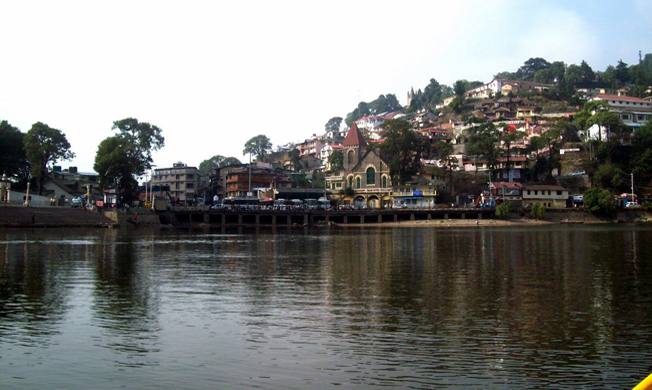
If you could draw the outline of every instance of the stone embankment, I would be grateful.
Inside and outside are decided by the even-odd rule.
[[[48,206],[40,207],[8,206],[0,205],[0,227],[112,227],[118,224],[102,213],[78,208]]]

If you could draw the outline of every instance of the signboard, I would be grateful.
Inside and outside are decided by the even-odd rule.
[[[413,196],[423,196],[423,191],[421,190],[417,190],[413,191]]]
[[[247,192],[246,196],[248,197],[252,197],[253,195],[253,193],[251,192]]]

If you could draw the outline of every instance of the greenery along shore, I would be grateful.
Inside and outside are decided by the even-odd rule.
[[[371,102],[362,102],[344,117],[331,117],[323,130],[327,134],[340,132],[344,123],[350,127],[363,118],[389,114],[377,134],[372,131],[363,131],[368,152],[377,153],[387,165],[392,186],[397,187],[413,181],[426,171],[423,161],[436,161],[431,176],[446,177],[446,184],[438,189],[442,201],[449,202],[461,194],[477,194],[486,187],[487,180],[500,180],[513,168],[515,159],[525,157],[528,162],[521,179],[532,183],[559,184],[577,193],[585,193],[592,212],[610,214],[616,210],[614,195],[630,191],[635,176],[639,195],[650,195],[652,173],[652,113],[637,114],[629,119],[628,114],[615,110],[603,99],[595,99],[596,93],[605,92],[652,101],[652,54],[639,55],[639,63],[630,65],[620,61],[602,71],[594,71],[584,60],[578,65],[532,57],[514,72],[505,71],[495,74],[495,80],[512,80],[511,88],[480,99],[471,93],[484,85],[481,81],[457,80],[451,88],[432,79],[424,88],[408,92],[408,106],[402,107],[394,94],[383,95]],[[126,203],[139,198],[138,179],[153,166],[152,153],[166,146],[161,128],[133,118],[114,121],[112,129],[116,133],[99,143],[94,168],[99,175],[98,194],[105,189],[114,189]],[[0,170],[13,182],[12,190],[23,190],[30,183],[34,192],[41,193],[44,180],[51,175],[54,165],[73,158],[75,154],[63,132],[38,121],[26,134],[2,120],[0,124]],[[323,188],[327,172],[341,169],[344,159],[341,149],[336,148],[316,169],[297,148],[273,153],[270,140],[262,133],[245,143],[243,153],[253,155],[258,162],[277,163],[289,170],[297,187]],[[488,104],[499,105],[501,101],[531,107],[527,130],[514,127],[504,109],[487,110]],[[217,155],[203,161],[199,166],[205,175],[219,168],[241,163],[236,158]],[[480,175],[465,171],[466,163],[483,163],[487,172]],[[421,130],[427,126],[443,129],[441,138],[425,135]],[[570,160],[560,153],[566,149],[577,150],[576,158]],[[538,89],[517,89],[518,83],[545,86]],[[568,177],[565,172],[584,172],[581,178]],[[353,190],[350,183],[343,191]],[[623,121],[633,119],[634,126]],[[590,132],[597,127],[596,138]]]

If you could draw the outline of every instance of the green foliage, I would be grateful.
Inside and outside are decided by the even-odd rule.
[[[583,194],[584,208],[593,214],[604,216],[612,215],[616,209],[616,201],[613,195],[608,191],[594,187],[586,190]]]
[[[539,203],[535,203],[532,208],[530,212],[531,217],[535,219],[542,219],[546,212],[546,208],[541,204]]]
[[[498,205],[495,210],[495,215],[500,218],[503,218],[507,216],[511,213],[515,211],[515,207],[513,203],[509,201],[505,201]]]
[[[349,196],[353,196],[355,193],[354,189],[351,187],[349,186],[341,190],[341,194]]]
[[[500,152],[496,145],[500,140],[500,132],[492,122],[485,122],[468,130],[468,135],[466,143],[466,154],[474,157],[478,159],[482,159],[486,160],[491,174],[492,176],[498,161],[499,154]]]
[[[29,174],[29,167],[24,146],[24,140],[25,134],[15,127],[11,125],[5,120],[0,122],[0,174],[6,174],[8,178],[26,179],[25,173]]]
[[[122,138],[122,146],[132,166],[132,173],[136,176],[143,175],[147,170],[151,168],[152,158],[152,152],[159,150],[165,145],[161,129],[146,122],[140,122],[134,118],[126,118],[115,122],[114,121],[112,130],[119,130],[118,137]]]
[[[52,128],[45,124],[37,121],[24,137],[24,146],[27,159],[31,166],[31,174],[37,179],[39,196],[40,194],[43,181],[49,169],[59,160],[71,160],[76,155],[70,149],[70,145],[65,136],[60,130]]]
[[[328,162],[330,165],[330,170],[333,171],[337,171],[342,169],[343,167],[343,151],[341,150],[334,150],[328,158]]]
[[[130,157],[127,152],[128,147],[126,138],[116,135],[107,138],[100,143],[96,155],[93,169],[99,174],[100,182],[99,184],[102,189],[113,186],[115,188],[118,195],[128,202],[134,198],[137,186],[137,182],[134,176],[134,166]]]
[[[343,119],[340,117],[332,117],[325,125],[325,131],[330,132],[335,132],[339,131],[341,124],[341,123]]]
[[[363,117],[370,115],[378,115],[383,113],[396,111],[401,109],[402,107],[394,94],[389,94],[385,95],[381,95],[375,100],[370,103],[362,102],[359,103],[357,108],[347,115],[345,122],[348,126],[352,126],[353,122]]]
[[[289,152],[288,153],[288,157],[292,165],[294,171],[297,172],[301,170],[302,166],[302,161],[300,156],[300,152],[298,149],[294,149]]]
[[[199,165],[198,169],[202,175],[207,175],[214,170],[225,166],[234,165],[238,165],[242,163],[237,158],[231,157],[226,157],[219,155],[215,155],[209,159],[202,161]]]
[[[410,123],[402,119],[392,119],[383,123],[382,136],[386,139],[380,146],[380,152],[387,163],[389,167],[391,176],[398,179],[398,183],[404,183],[413,175],[417,173],[420,165],[421,156],[427,153],[428,148],[426,142],[421,140],[412,130]]]
[[[250,154],[255,155],[258,161],[264,161],[265,156],[272,150],[272,145],[268,137],[264,135],[259,135],[252,138],[245,143],[245,147],[243,151],[243,155]]]
[[[524,62],[524,64],[517,70],[516,74],[519,80],[533,81],[534,77],[537,72],[543,69],[549,68],[551,64],[543,58],[538,57],[534,58],[531,58]]]

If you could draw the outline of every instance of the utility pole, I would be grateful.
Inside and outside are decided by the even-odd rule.
[[[249,197],[251,193],[251,154],[250,152],[249,167],[249,177],[248,190],[247,197]]]
[[[631,185],[632,201],[635,205],[636,204],[635,200],[634,187],[634,180],[633,171],[631,174]]]

